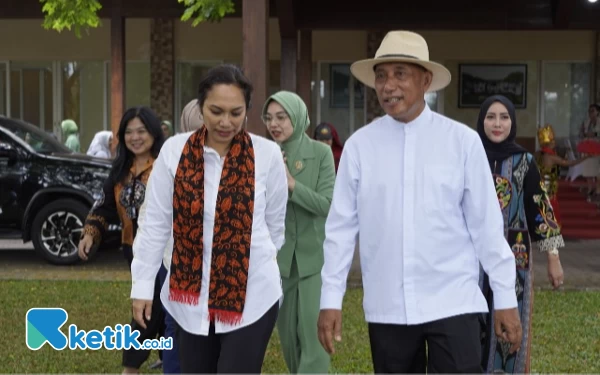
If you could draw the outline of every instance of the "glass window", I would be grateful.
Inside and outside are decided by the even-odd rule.
[[[72,151],[61,144],[51,132],[44,131],[29,123],[12,120],[2,120],[0,124],[14,134],[24,141],[35,150],[41,153],[71,153]]]
[[[320,79],[318,83],[312,84],[313,92],[317,92],[319,103],[315,102],[319,109],[318,122],[327,122],[333,124],[337,130],[341,141],[345,142],[348,138],[355,130],[364,125],[365,111],[365,87],[350,74],[350,63],[332,63],[322,62],[319,64],[320,72]]]
[[[432,111],[438,111],[438,92],[430,92],[425,94],[425,99],[429,107]]]
[[[53,85],[52,63],[40,62],[11,62],[10,87],[11,117],[21,119],[48,131],[52,131],[53,127]]]
[[[587,117],[587,110],[590,103],[590,89],[592,65],[588,62],[545,62],[543,68],[543,95],[541,99],[543,107],[543,122],[552,124],[559,145],[569,138],[572,146],[576,143],[581,124]]]
[[[103,84],[104,80],[104,64],[102,61],[90,62],[82,62],[72,61],[61,63],[62,77],[63,105],[63,119],[72,119],[78,124],[81,148],[81,152],[85,153],[95,134],[100,131],[104,130],[104,88]]]

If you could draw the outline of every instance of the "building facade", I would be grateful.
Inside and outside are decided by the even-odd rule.
[[[373,56],[386,29],[376,30],[356,26],[339,29],[340,25],[311,30],[286,26],[290,21],[280,15],[273,16],[265,0],[255,0],[266,5],[264,43],[249,44],[248,38],[260,36],[261,29],[249,36],[248,22],[239,14],[215,23],[204,23],[194,27],[174,17],[104,17],[101,26],[78,39],[70,32],[59,33],[43,29],[41,16],[0,18],[0,70],[0,114],[22,119],[60,135],[59,125],[63,119],[72,118],[79,124],[82,151],[86,150],[96,132],[117,127],[122,109],[137,105],[151,106],[162,118],[170,120],[178,127],[181,108],[196,95],[198,82],[209,68],[224,61],[246,67],[264,52],[266,64],[251,67],[251,79],[264,74],[266,86],[253,101],[254,111],[260,110],[265,97],[281,88],[297,89],[310,104],[312,125],[325,121],[335,125],[343,140],[378,114],[378,106],[372,90],[367,89],[352,78],[348,67],[353,61]],[[530,149],[535,148],[536,127],[544,123],[553,123],[558,137],[574,137],[587,114],[587,107],[598,100],[596,91],[598,48],[598,31],[581,27],[570,28],[567,22],[566,27],[510,30],[480,29],[453,27],[410,28],[422,34],[428,42],[431,59],[442,63],[452,72],[452,83],[445,90],[428,95],[428,103],[436,111],[475,128],[478,111],[467,83],[470,75],[477,74],[492,81],[503,78],[512,73],[519,73],[521,78],[502,89],[516,89],[521,101],[517,114],[520,141]],[[266,133],[255,113],[250,126],[252,131]],[[112,65],[123,62],[122,75],[116,75]],[[276,1],[279,11],[283,12],[282,1]],[[488,85],[483,91],[493,92],[495,88]],[[122,100],[122,106],[115,106],[114,100]],[[250,55],[257,48],[257,57]]]

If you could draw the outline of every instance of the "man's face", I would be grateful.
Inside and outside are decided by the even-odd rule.
[[[409,122],[415,119],[424,107],[425,103],[424,96],[432,81],[432,73],[417,65],[405,63],[395,63],[383,63],[376,66],[375,71],[375,88],[379,102],[385,113],[402,122]]]

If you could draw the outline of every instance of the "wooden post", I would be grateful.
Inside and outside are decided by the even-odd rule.
[[[150,77],[151,99],[151,107],[162,120],[168,120],[175,126],[178,117],[174,112],[175,75],[174,30],[174,19],[170,18],[155,18],[151,20],[150,43]]]
[[[268,94],[269,65],[268,42],[268,26],[269,4],[269,0],[254,0],[250,1],[243,1],[242,13],[243,51],[243,69],[245,74],[250,80],[254,87],[254,92],[251,104],[251,108],[248,112],[248,123],[247,127],[248,131],[260,135],[266,135],[267,131],[261,119],[261,111]]]
[[[113,132],[113,142],[112,147],[114,151],[118,142],[118,132],[120,121],[125,109],[125,19],[122,15],[121,1],[115,0],[111,21],[111,128]]]

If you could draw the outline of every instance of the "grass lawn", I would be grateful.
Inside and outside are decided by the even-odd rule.
[[[37,351],[30,351],[25,344],[25,315],[28,309],[34,307],[61,307],[67,310],[70,319],[63,328],[75,323],[81,330],[101,329],[121,323],[128,323],[130,319],[129,283],[123,282],[65,281],[1,281],[0,330],[3,353],[0,363],[0,373],[121,373],[121,352],[105,350],[91,351],[55,351],[48,344]],[[532,351],[532,372],[551,373],[600,373],[600,292],[558,292],[540,291],[535,294],[534,325]],[[332,360],[331,373],[372,373],[368,336],[362,310],[362,289],[352,289],[347,294],[345,301],[343,341],[337,348],[338,353]],[[275,331],[267,352],[263,371],[267,373],[287,373]],[[157,353],[153,351],[148,364],[157,359]],[[145,364],[142,370],[147,373],[160,371],[149,371]]]

